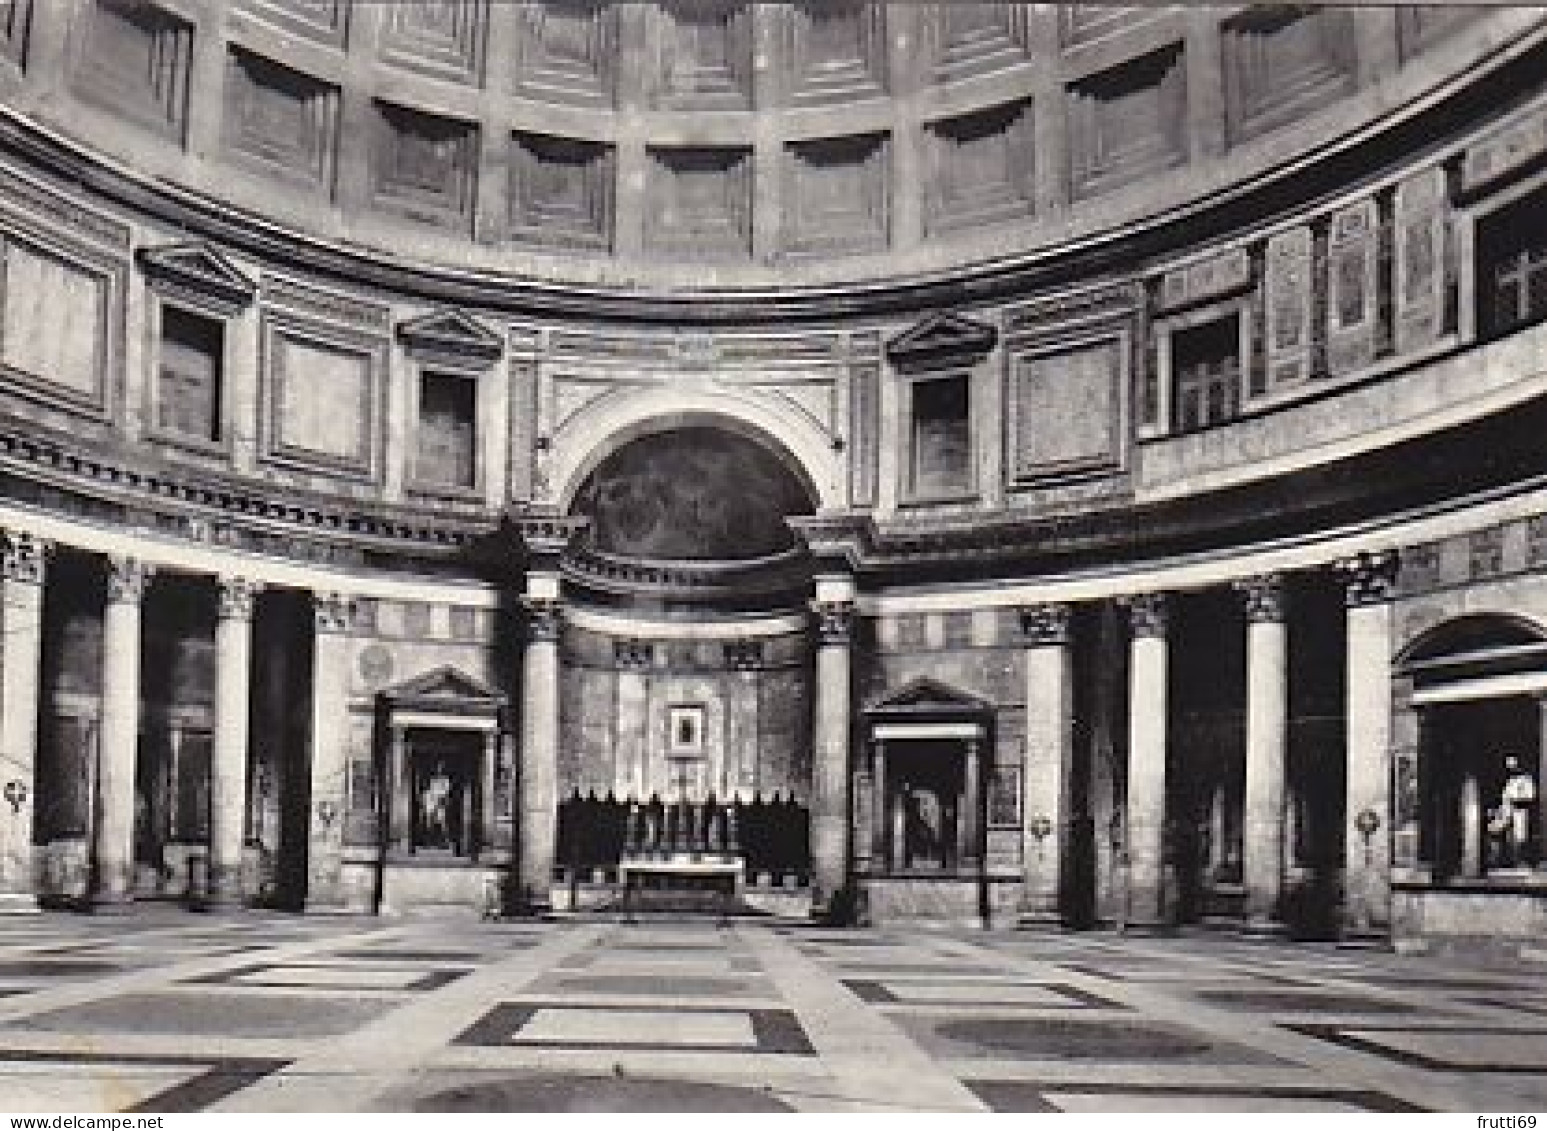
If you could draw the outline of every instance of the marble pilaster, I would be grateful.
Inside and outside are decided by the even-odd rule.
[[[3,607],[0,636],[0,757],[3,761],[4,796],[8,806],[0,809],[0,914],[37,912],[33,833],[37,792],[36,776],[43,602],[47,547],[29,533],[0,530],[0,603]]]
[[[1023,925],[1057,925],[1061,920],[1060,890],[1063,856],[1069,844],[1070,828],[1069,793],[1073,746],[1073,697],[1070,605],[1042,604],[1022,609],[1020,619],[1025,648],[1026,732],[1022,778],[1023,800],[1021,817],[1022,839],[1023,894],[1020,919]]]

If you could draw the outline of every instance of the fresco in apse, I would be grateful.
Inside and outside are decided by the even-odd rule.
[[[784,521],[786,515],[812,513],[812,501],[797,477],[768,450],[738,435],[706,426],[658,433],[631,441],[605,459],[588,477],[575,498],[574,511],[592,518],[591,537],[596,550],[641,559],[742,560],[772,555],[791,548],[794,537]]]

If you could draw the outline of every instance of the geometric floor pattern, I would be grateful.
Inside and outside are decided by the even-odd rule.
[[[1547,963],[1521,961],[1512,967],[1211,935],[1159,938],[1017,932],[835,930],[769,920],[619,922],[605,918],[502,923],[200,915],[149,906],[111,920],[53,914],[0,920],[0,1109],[8,1112],[359,1111],[651,1111],[1354,1112],[1542,1110],[1547,1107]]]

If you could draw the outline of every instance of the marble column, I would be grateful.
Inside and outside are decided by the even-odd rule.
[[[887,748],[884,740],[876,739],[873,745],[872,768],[872,818],[871,873],[877,875],[884,875],[891,869],[888,854],[889,834],[889,815],[886,802],[887,790]]]
[[[1285,859],[1284,824],[1288,722],[1287,643],[1285,596],[1282,578],[1274,574],[1239,581],[1236,586],[1244,601],[1247,620],[1246,761],[1243,868],[1248,926],[1264,928],[1278,920]]]
[[[245,827],[250,705],[253,605],[257,587],[241,576],[218,578],[218,603],[215,636],[215,728],[211,766],[209,895],[216,903],[235,904],[242,900],[241,869]]]
[[[539,912],[549,909],[557,834],[558,780],[557,754],[560,737],[560,683],[559,644],[563,611],[557,596],[557,577],[528,579],[526,641],[522,691],[522,753],[519,781],[519,903],[524,911]],[[552,582],[552,593],[536,584],[540,580]]]
[[[4,797],[8,804],[0,810],[0,913],[26,913],[38,911],[33,836],[38,787],[36,772],[43,601],[46,553],[44,544],[25,532],[0,531],[0,602],[3,606],[3,618],[0,622],[0,756],[3,760]]]
[[[343,840],[348,734],[348,686],[353,603],[346,595],[319,592],[314,599],[314,624],[315,630],[310,729],[311,785],[310,794],[307,911],[328,913],[345,911],[346,901],[343,880]]]
[[[1168,676],[1168,600],[1164,592],[1135,596],[1128,601],[1131,627],[1129,754],[1126,809],[1129,874],[1128,923],[1143,928],[1164,925],[1167,914],[1164,868],[1167,773]]]
[[[1073,743],[1073,698],[1070,605],[1042,604],[1021,609],[1020,620],[1025,647],[1026,730],[1023,767],[1021,829],[1023,888],[1020,922],[1025,926],[1057,926],[1061,921],[1061,881],[1064,855],[1070,843],[1072,815],[1069,804]]]
[[[811,844],[813,913],[819,917],[841,916],[841,898],[848,884],[850,817],[849,799],[851,710],[851,640],[854,609],[851,579],[835,580],[818,579],[818,596],[813,605],[816,621],[812,787],[810,831]]]
[[[1344,927],[1349,934],[1385,933],[1390,923],[1390,839],[1392,818],[1390,792],[1392,616],[1390,603],[1397,565],[1396,552],[1363,553],[1336,564],[1346,584],[1346,750]]]
[[[132,900],[136,803],[136,761],[139,736],[142,598],[151,570],[132,556],[109,556],[103,625],[100,733],[98,756],[93,903],[100,911],[121,907]]]

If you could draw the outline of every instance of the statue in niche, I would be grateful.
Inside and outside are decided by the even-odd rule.
[[[425,848],[452,848],[449,810],[452,788],[452,782],[443,762],[438,761],[430,775],[426,779],[421,793],[422,831],[422,843]]]
[[[1532,846],[1531,830],[1532,813],[1537,797],[1536,784],[1517,756],[1510,755],[1505,758],[1505,778],[1500,794],[1498,806],[1491,814],[1488,827],[1490,835],[1497,845],[1494,855],[1502,867],[1519,867],[1531,864]]]

